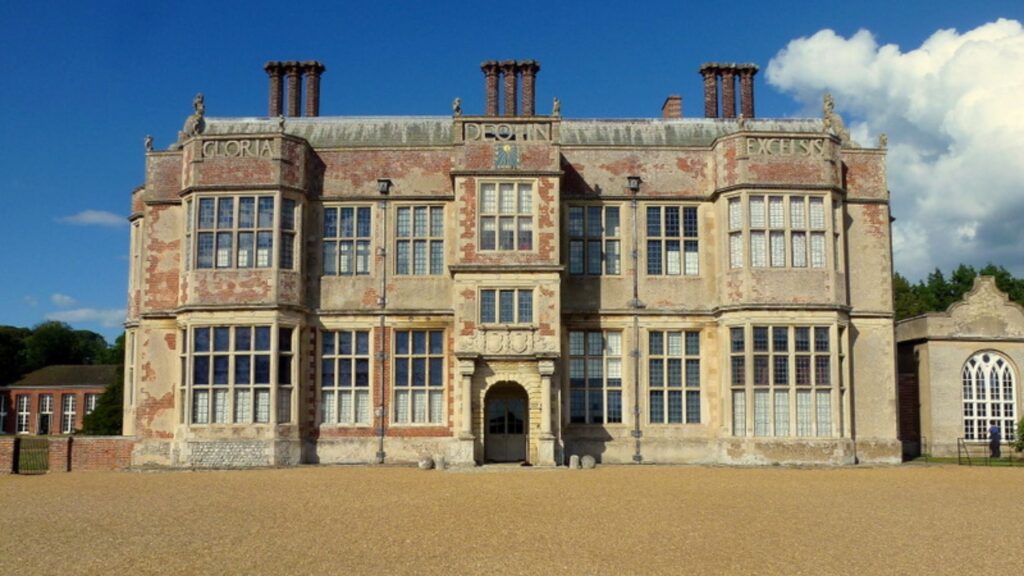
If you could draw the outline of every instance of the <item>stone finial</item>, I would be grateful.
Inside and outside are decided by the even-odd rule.
[[[747,120],[746,116],[741,112],[737,118],[738,127],[740,131],[746,130],[747,126]]]
[[[878,140],[878,148],[883,149],[887,149],[888,141],[888,137],[886,133],[880,133]]]
[[[461,98],[457,97],[452,101],[452,113],[454,117],[462,117],[462,111]]]
[[[144,147],[146,152],[153,151],[154,147],[153,142],[153,137],[150,135],[146,135],[144,139]]]
[[[552,117],[560,117],[561,113],[561,108],[560,101],[558,97],[554,97],[552,107]]]
[[[286,118],[283,114],[279,114],[277,118],[277,126],[278,132],[283,133],[285,132],[285,126]]]

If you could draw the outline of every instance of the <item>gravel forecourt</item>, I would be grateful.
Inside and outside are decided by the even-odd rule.
[[[894,467],[818,468],[767,468],[608,466],[587,470],[492,467],[428,472],[404,467],[307,467],[245,471],[80,473],[0,477],[0,574],[341,574],[968,574],[1020,574],[1024,569],[1024,469],[910,465]]]

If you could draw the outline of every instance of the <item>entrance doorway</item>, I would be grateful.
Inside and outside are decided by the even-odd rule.
[[[527,412],[528,398],[525,390],[516,383],[502,383],[494,386],[486,395],[486,413],[485,460],[489,462],[520,462],[527,460]]]

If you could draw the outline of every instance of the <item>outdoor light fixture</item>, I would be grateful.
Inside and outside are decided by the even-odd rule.
[[[383,178],[378,178],[377,181],[377,188],[379,193],[383,195],[387,195],[391,189],[392,183],[391,179]]]
[[[627,179],[628,187],[632,193],[636,193],[639,191],[640,185],[642,181],[641,176],[628,176]]]

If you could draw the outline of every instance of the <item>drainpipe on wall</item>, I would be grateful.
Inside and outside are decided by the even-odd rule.
[[[631,206],[632,218],[632,235],[633,249],[631,253],[633,266],[633,297],[629,304],[633,311],[633,347],[631,354],[633,361],[634,398],[633,405],[633,413],[634,427],[632,432],[635,442],[635,451],[632,460],[639,465],[643,460],[641,449],[642,432],[640,428],[640,335],[638,311],[646,306],[639,300],[639,255],[638,212],[639,208],[638,195],[641,180],[640,176],[628,176],[627,180],[628,186],[632,194]]]
[[[377,301],[380,309],[379,334],[379,345],[375,356],[378,366],[380,389],[380,398],[376,414],[378,422],[378,449],[376,455],[377,465],[385,462],[386,453],[384,448],[386,407],[386,386],[384,365],[388,357],[385,347],[386,313],[387,303],[386,289],[387,285],[387,254],[388,230],[387,226],[388,204],[386,196],[389,192],[392,184],[390,179],[377,179],[378,192],[383,196],[378,205],[381,212],[382,232],[382,245],[378,247],[377,254],[378,258],[381,263],[381,276],[380,290]]]

